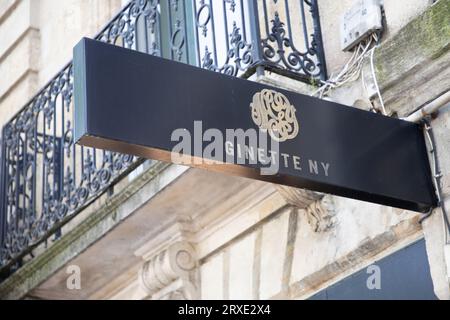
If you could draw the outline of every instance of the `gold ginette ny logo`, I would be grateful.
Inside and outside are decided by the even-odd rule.
[[[252,103],[250,105],[252,118],[255,124],[263,131],[268,131],[269,135],[276,141],[281,142],[294,138],[298,135],[299,125],[295,114],[296,109],[289,101],[285,95],[277,91],[266,89],[263,90],[254,94]]]

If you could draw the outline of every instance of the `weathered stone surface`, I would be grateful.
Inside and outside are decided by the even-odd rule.
[[[15,7],[19,2],[19,0],[4,0],[0,2],[0,24],[7,18],[9,13],[13,11]]]
[[[12,90],[2,97],[0,101],[0,125],[1,127],[15,115],[18,111],[17,107],[18,105],[22,106],[26,104],[32,97],[34,92],[38,89],[38,73],[31,71],[26,71],[18,81]]]
[[[430,268],[435,288],[436,295],[442,299],[450,299],[450,283],[447,277],[448,275],[445,266],[444,248],[445,240],[443,214],[442,210],[438,208],[433,211],[431,216],[422,223],[426,241],[427,252],[430,264]],[[440,108],[438,117],[431,122],[431,126],[434,134],[436,146],[435,151],[438,157],[438,165],[441,176],[440,182],[442,189],[442,205],[446,207],[447,214],[450,214],[450,155],[448,151],[450,147],[450,140],[449,136],[450,128],[450,107]]]
[[[0,101],[2,101],[4,96],[17,85],[18,82],[22,80],[26,73],[38,73],[39,51],[40,43],[39,32],[35,29],[28,29],[9,54],[2,59],[0,63],[0,73],[3,77],[0,77]]]
[[[287,210],[262,227],[262,238],[261,247],[255,250],[260,250],[261,261],[260,270],[260,286],[259,290],[260,294],[259,299],[267,299],[279,293],[282,289],[283,269],[287,243],[288,226],[289,216],[289,210]]]
[[[450,89],[450,84],[448,80],[450,73],[448,66],[450,62],[450,26],[448,22],[450,18],[450,0],[441,0],[410,22],[393,37],[382,44],[380,48],[375,51],[374,58],[377,78],[386,105],[400,116],[404,116],[410,113],[421,105]]]
[[[445,229],[443,218],[443,214],[440,209],[436,209],[433,214],[422,223],[425,239],[428,259],[430,264],[430,270],[433,281],[434,290],[438,298],[446,300],[450,300],[450,284],[447,276],[447,272],[444,253],[445,237],[444,233]],[[450,201],[446,201],[446,206],[450,206]]]
[[[2,40],[0,43],[0,60],[2,60],[9,51],[25,33],[30,29],[39,29],[38,19],[37,15],[33,14],[39,6],[38,1],[28,0],[23,0],[18,2],[17,6],[11,12],[0,25],[0,29],[2,34]]]
[[[200,269],[201,285],[201,298],[204,299],[212,299],[210,300],[224,299],[224,290],[223,286],[224,282],[223,261],[223,253],[220,253],[210,259],[203,264]]]
[[[253,299],[253,279],[254,261],[256,237],[255,233],[250,234],[235,244],[231,245],[229,251],[229,299]]]

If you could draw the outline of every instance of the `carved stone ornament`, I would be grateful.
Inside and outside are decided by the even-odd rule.
[[[154,256],[149,260],[145,261],[139,273],[139,279],[142,288],[151,296],[162,290],[177,281],[180,283],[175,289],[162,295],[159,299],[191,299],[195,298],[196,291],[195,286],[192,282],[192,277],[197,265],[195,250],[190,242],[182,241],[174,244]]]
[[[334,204],[332,200],[331,196],[326,196],[320,200],[314,202],[309,205],[305,210],[307,218],[309,225],[313,228],[314,232],[325,232],[330,230],[335,225],[336,221],[336,212],[334,208]]]
[[[315,232],[325,232],[331,229],[335,224],[335,211],[331,196],[324,196],[324,194],[316,192],[298,188],[277,185],[276,187],[278,191],[288,203],[300,209],[304,210],[309,224]]]

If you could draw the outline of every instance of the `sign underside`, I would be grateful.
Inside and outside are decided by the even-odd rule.
[[[181,142],[173,137],[188,136],[193,150],[183,149],[184,160],[192,160],[190,165],[274,183],[308,189],[395,207],[424,212],[437,204],[431,177],[424,138],[419,125],[246,80],[225,75],[84,38],[74,50],[75,139],[79,144],[164,161],[173,161],[174,151]],[[229,139],[228,133],[230,129],[254,130],[269,135],[267,147],[262,146],[259,135],[255,149],[247,140]],[[211,157],[205,152],[213,141],[220,147],[219,153],[232,160],[213,164],[202,161]],[[277,166],[277,173],[268,175],[260,173],[271,159]],[[209,128],[215,138],[206,138]],[[236,162],[243,157],[244,163]]]

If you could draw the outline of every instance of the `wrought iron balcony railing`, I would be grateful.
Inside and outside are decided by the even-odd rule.
[[[128,48],[194,65],[233,76],[245,76],[268,69],[295,77],[308,82],[325,79],[326,75],[317,0],[262,0],[199,0],[181,1],[137,0],[129,3],[98,35],[96,39]],[[52,236],[56,239],[61,235],[61,226],[82,210],[143,160],[127,155],[78,146],[73,142],[73,79],[72,64],[68,64],[23,108],[3,127],[1,139],[0,188],[0,267],[4,276],[20,267],[24,257],[32,256],[34,248]]]

